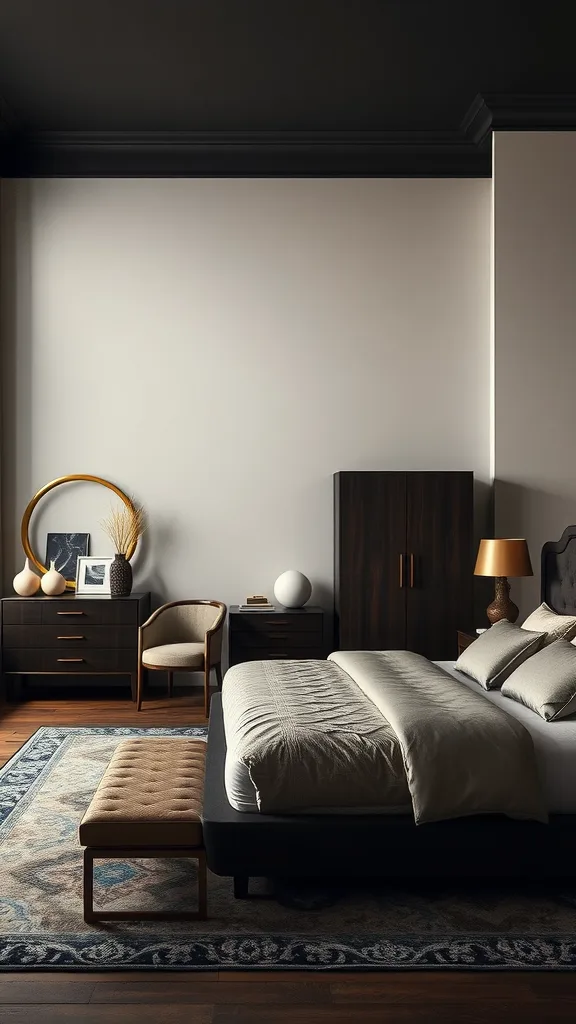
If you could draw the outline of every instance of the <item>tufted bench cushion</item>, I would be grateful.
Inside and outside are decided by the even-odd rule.
[[[180,846],[190,848],[203,846],[202,823],[201,819],[203,799],[206,745],[204,741],[190,738],[143,738],[129,739],[120,743],[115,752],[79,828],[80,845],[91,847],[141,847]]]

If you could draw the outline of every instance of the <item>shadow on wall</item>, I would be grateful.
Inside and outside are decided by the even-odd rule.
[[[32,494],[32,457],[31,447],[32,425],[31,416],[18,416],[16,392],[13,382],[19,380],[25,393],[31,393],[31,308],[31,233],[29,191],[29,182],[20,182],[17,203],[14,198],[3,202],[1,224],[0,326],[1,352],[0,380],[2,387],[2,448],[1,452],[2,472],[2,584],[4,593],[11,592],[11,582],[16,570],[13,545],[13,537],[19,535],[20,522],[16,520],[13,504],[8,498],[20,489],[21,493]],[[16,337],[18,341],[18,357],[16,361]]]
[[[528,543],[534,574],[532,578],[512,580],[512,597],[520,609],[520,622],[540,603],[540,561],[542,545],[548,541],[558,541],[566,527],[576,522],[576,481],[570,490],[546,490],[496,478],[494,492],[495,524],[495,535],[502,537],[525,537]]]
[[[494,535],[494,493],[492,484],[475,477],[474,484],[474,564],[475,562],[480,540]],[[494,583],[490,578],[474,576],[473,592],[474,622],[469,624],[462,623],[462,628],[483,628],[489,625],[485,609],[494,597]]]

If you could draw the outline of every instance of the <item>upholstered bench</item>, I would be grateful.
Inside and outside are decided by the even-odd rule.
[[[154,919],[205,920],[207,914],[206,866],[201,817],[202,813],[206,743],[190,738],[150,738],[129,739],[119,744],[79,827],[79,840],[84,850],[84,919],[88,922],[115,919]],[[198,910],[173,912],[151,911],[96,912],[93,905],[93,864],[95,859],[166,858],[195,858],[198,862]]]

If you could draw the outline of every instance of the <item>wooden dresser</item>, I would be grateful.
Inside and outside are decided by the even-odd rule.
[[[138,664],[138,628],[150,615],[150,593],[134,593],[126,598],[106,598],[78,597],[73,594],[65,594],[59,597],[36,596],[31,598],[11,597],[1,600],[2,634],[2,674],[6,683],[12,677],[29,676],[130,675],[132,698],[136,700],[136,687]]]
[[[324,614],[322,608],[311,606],[295,609],[276,608],[272,611],[239,611],[238,606],[231,606],[229,613],[229,666],[247,661],[277,659],[324,659],[327,655],[324,631]]]

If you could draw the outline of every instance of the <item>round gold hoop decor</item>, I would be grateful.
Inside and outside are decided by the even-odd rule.
[[[56,479],[41,488],[31,500],[25,510],[22,518],[21,529],[21,541],[26,555],[43,574],[48,571],[32,549],[29,536],[29,527],[32,514],[41,499],[48,493],[60,485],[72,482],[92,482],[103,486],[112,491],[117,495],[130,511],[134,512],[134,508],[130,499],[119,487],[104,479],[96,476],[84,474],[71,474]],[[126,554],[128,561],[133,557],[137,544],[135,539]],[[76,585],[74,581],[66,581],[67,589],[74,590]]]

